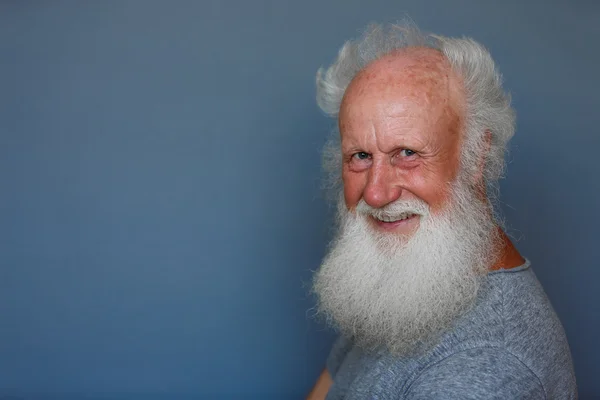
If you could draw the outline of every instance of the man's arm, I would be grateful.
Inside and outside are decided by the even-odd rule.
[[[333,382],[329,373],[325,368],[319,377],[315,385],[312,390],[308,395],[307,400],[323,400],[325,399],[330,387]]]

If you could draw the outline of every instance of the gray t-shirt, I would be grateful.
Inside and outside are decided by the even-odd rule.
[[[326,400],[381,399],[429,399],[577,399],[577,390],[570,352],[563,328],[540,284],[527,262],[522,267],[491,272],[474,308],[456,322],[453,330],[443,335],[439,342],[426,353],[411,357],[395,357],[383,350],[368,353],[353,345],[351,341],[341,336],[335,343],[327,361],[327,368],[334,381]]]

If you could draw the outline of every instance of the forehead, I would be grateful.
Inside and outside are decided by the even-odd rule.
[[[348,86],[341,105],[339,117],[340,130],[344,139],[344,133],[355,134],[365,134],[369,131],[387,130],[391,124],[394,131],[410,132],[414,134],[433,134],[437,136],[458,131],[462,125],[463,106],[464,102],[461,82],[458,76],[453,72],[444,56],[437,50],[421,48],[415,48],[388,55],[370,64],[358,74]]]

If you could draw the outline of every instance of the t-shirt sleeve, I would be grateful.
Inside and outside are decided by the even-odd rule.
[[[478,348],[459,352],[425,369],[412,383],[407,390],[405,398],[410,400],[496,399],[546,399],[546,395],[539,379],[527,366],[514,356],[504,350],[492,348]]]
[[[326,367],[333,380],[336,374],[352,346],[351,341],[340,335],[335,341],[329,354],[326,361]]]

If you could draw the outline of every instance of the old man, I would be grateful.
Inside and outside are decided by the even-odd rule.
[[[471,39],[426,35],[410,24],[371,26],[361,38],[345,43],[333,65],[317,74],[318,104],[328,114],[337,118],[339,129],[325,149],[325,164],[338,197],[338,233],[315,277],[313,289],[318,299],[318,310],[340,333],[309,399],[571,399],[577,396],[571,356],[563,328],[533,272],[531,262],[521,256],[502,229],[494,204],[498,181],[503,172],[505,151],[514,131],[515,119],[509,96],[502,88],[500,75],[487,49]]]

